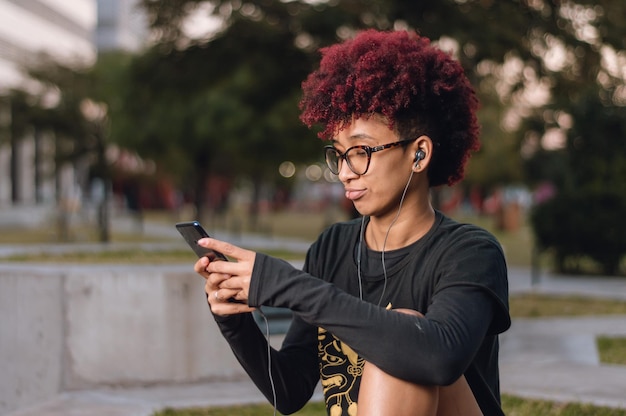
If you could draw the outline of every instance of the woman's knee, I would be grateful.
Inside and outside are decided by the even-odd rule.
[[[392,376],[386,373],[372,363],[366,362],[362,376],[358,400],[358,416],[407,416],[412,415],[435,416],[438,403],[438,388],[434,386],[425,386],[412,383]]]
[[[449,386],[430,386],[420,385],[396,378],[384,372],[373,364],[366,362],[361,385],[363,395],[359,394],[359,415],[409,415],[464,416],[476,416],[483,415],[463,374],[455,383]],[[415,316],[423,317],[424,315],[418,311],[404,308],[400,308],[393,311]]]
[[[425,386],[412,383],[392,376],[386,373],[372,363],[366,362],[362,376],[358,402],[358,416],[381,415],[430,415],[435,416],[438,402],[438,388],[434,386]],[[410,309],[393,309],[398,312],[418,316],[424,316],[420,313]]]

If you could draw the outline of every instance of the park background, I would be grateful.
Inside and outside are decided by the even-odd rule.
[[[52,0],[37,0],[25,5],[9,0],[0,3],[4,10],[2,71],[7,75],[0,87],[0,204],[12,206],[46,204],[54,209],[59,240],[71,241],[71,220],[79,212],[89,216],[101,242],[110,241],[110,218],[114,209],[124,208],[140,216],[147,210],[179,211],[192,205],[194,219],[206,220],[234,208],[246,210],[241,222],[230,226],[261,230],[260,212],[301,209],[324,211],[327,206],[339,204],[349,211],[333,177],[322,163],[320,140],[298,120],[300,84],[319,59],[318,48],[346,38],[363,28],[416,30],[461,61],[481,100],[482,149],[472,158],[464,181],[453,188],[433,189],[434,205],[447,212],[469,211],[473,214],[495,216],[500,229],[513,228],[532,207],[529,219],[538,252],[551,251],[553,264],[560,271],[623,274],[626,195],[626,43],[622,20],[626,6],[616,1],[447,1],[414,4],[402,1],[323,1],[75,0],[73,5]]]
[[[131,262],[140,262],[147,244],[163,241],[146,230],[154,222],[168,227],[178,220],[200,219],[208,229],[235,238],[252,235],[309,242],[328,224],[355,215],[342,196],[341,187],[323,164],[320,140],[297,120],[301,82],[318,60],[318,48],[348,37],[363,28],[415,29],[461,61],[481,100],[482,149],[471,159],[465,180],[453,188],[434,189],[432,195],[436,207],[456,218],[476,222],[493,231],[504,244],[509,264],[563,273],[608,276],[625,275],[626,231],[626,63],[625,4],[612,1],[490,1],[452,0],[428,2],[344,0],[330,1],[202,1],[42,0],[23,2],[4,0],[0,2],[0,70],[0,204],[3,248],[27,264],[35,262],[30,250],[51,244],[77,253],[95,245],[105,250],[121,242]]]

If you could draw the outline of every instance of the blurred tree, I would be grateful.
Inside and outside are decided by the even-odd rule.
[[[105,156],[106,148],[106,132],[107,114],[106,105],[96,100],[94,85],[100,83],[94,80],[91,68],[61,64],[47,56],[42,56],[38,63],[24,69],[29,77],[37,83],[30,91],[16,89],[11,92],[10,99],[14,106],[18,105],[20,109],[14,109],[12,137],[19,138],[28,129],[33,129],[36,142],[42,132],[50,132],[54,138],[54,166],[56,182],[57,202],[60,208],[59,227],[61,239],[69,237],[66,211],[67,195],[62,195],[60,175],[64,164],[71,164],[80,175],[84,166],[92,167],[92,179],[97,178],[105,184],[102,197],[98,204],[98,223],[101,242],[108,242],[110,238],[108,214],[108,185],[109,171]],[[86,188],[87,184],[83,183],[81,187]]]
[[[143,0],[156,42],[154,47],[137,57],[101,56],[93,71],[76,71],[61,67],[34,71],[32,75],[48,88],[46,97],[57,96],[58,103],[38,106],[44,110],[32,122],[56,132],[59,160],[75,160],[95,149],[101,157],[101,171],[106,173],[103,142],[110,122],[112,140],[158,161],[160,166],[176,173],[182,185],[193,195],[200,215],[205,198],[207,178],[211,175],[231,176],[241,172],[254,179],[255,189],[274,175],[278,164],[284,160],[305,161],[317,159],[319,145],[297,119],[300,84],[316,60],[317,49],[364,28],[414,28],[457,56],[478,88],[482,101],[483,147],[469,169],[466,183],[493,186],[520,180],[523,172],[530,185],[548,180],[563,190],[593,188],[609,182],[614,189],[623,189],[624,131],[620,120],[626,100],[625,73],[626,28],[619,17],[626,15],[626,3],[608,0],[552,2],[544,0],[501,1],[453,0],[417,3],[405,0],[348,0],[324,2],[251,0],[244,2],[237,0]],[[189,33],[189,18],[202,15],[216,19],[215,28],[201,36]],[[98,103],[106,103],[106,111],[94,130],[94,119],[85,114],[85,108],[102,108]]]
[[[245,2],[229,0],[182,0],[167,2],[144,0],[161,51],[185,54],[202,45],[211,49],[216,41],[228,44],[227,39],[232,38],[231,47],[241,51],[240,58],[253,53],[260,43],[245,42],[248,36],[260,38],[267,35],[264,30],[281,32],[303,63],[312,62],[310,58],[319,47],[349,36],[358,29],[372,27],[383,29],[414,28],[457,56],[480,91],[483,107],[480,117],[483,124],[483,149],[471,166],[466,182],[492,186],[518,181],[524,176],[531,184],[548,179],[556,182],[571,176],[561,155],[569,155],[569,148],[558,149],[558,134],[565,135],[573,123],[583,124],[587,113],[575,111],[586,91],[604,98],[604,106],[619,107],[624,105],[624,50],[626,46],[626,30],[618,17],[626,15],[626,4],[609,0],[552,2],[544,0],[501,1],[467,0],[444,0],[436,2],[415,2],[404,0],[350,0],[322,2],[249,0]],[[220,20],[219,37],[197,40],[187,35],[184,25],[188,16],[199,9]],[[274,48],[263,53],[261,59],[276,60],[280,55],[275,43],[267,43]],[[261,84],[265,81],[254,72],[252,81]],[[608,141],[609,148],[620,147],[619,141]],[[289,65],[274,69],[283,75]],[[237,68],[246,60],[233,63],[230,69]],[[522,174],[522,166],[533,167]],[[254,117],[257,110],[253,107],[250,114]],[[297,88],[294,80],[293,96]]]
[[[618,24],[616,16],[626,16],[626,3],[600,1],[596,2],[569,2],[551,7],[555,31],[538,32],[529,48],[536,60],[535,66],[524,68],[522,74],[525,86],[540,85],[549,88],[550,94],[541,106],[519,106],[524,112],[519,128],[522,151],[525,157],[526,175],[531,184],[550,183],[557,189],[554,199],[537,206],[531,218],[541,249],[552,248],[556,254],[556,266],[559,271],[586,271],[576,269],[584,257],[594,259],[606,275],[619,273],[620,259],[626,255],[626,240],[623,236],[624,223],[623,212],[626,201],[626,128],[624,121],[626,114],[626,28]],[[578,210],[587,220],[582,224],[574,213],[569,211]],[[548,223],[558,218],[558,228]]]
[[[295,58],[304,67],[303,71],[285,71],[294,65],[281,58],[280,49],[273,44],[260,54],[259,62],[270,60],[280,64],[272,69],[283,75],[295,75],[284,82],[285,88],[291,89],[293,97],[298,96],[300,82],[312,67],[313,57],[318,48],[349,36],[355,31],[369,26],[383,29],[413,27],[432,39],[438,40],[442,48],[451,50],[462,62],[476,83],[482,78],[491,82],[484,82],[487,91],[482,103],[487,103],[481,117],[485,128],[483,154],[479,155],[465,182],[488,187],[520,179],[520,164],[504,161],[520,160],[513,134],[502,131],[499,118],[504,112],[502,98],[494,94],[496,78],[492,73],[478,74],[477,65],[488,59],[501,63],[511,50],[519,49],[526,60],[532,57],[525,44],[526,38],[520,35],[529,32],[537,23],[539,12],[526,5],[515,2],[461,2],[450,0],[417,4],[405,1],[359,0],[346,0],[339,2],[318,2],[313,4],[302,1],[283,2],[279,1],[253,0],[244,3],[230,0],[183,0],[168,2],[146,0],[142,2],[148,12],[158,43],[157,50],[169,52],[177,49],[181,54],[192,53],[197,44],[211,46],[216,42],[225,42],[229,37],[232,48],[241,50],[243,59],[261,46],[245,39],[267,36],[264,31],[269,33],[279,31],[284,34],[283,41],[298,52]],[[184,30],[187,17],[199,9],[218,18],[222,23],[220,35],[213,40],[189,38]],[[234,59],[233,68],[247,61],[237,60],[234,53],[228,58]],[[255,71],[249,87],[255,82],[264,83]],[[494,169],[493,161],[497,161],[498,169]],[[489,26],[484,25],[485,21],[491,22]],[[285,144],[292,141],[282,140]]]
[[[567,132],[564,149],[543,153],[543,157],[550,156],[558,168],[551,178],[560,191],[552,198],[536,206],[531,218],[540,248],[553,250],[555,254],[555,265],[558,271],[574,273],[589,272],[589,267],[585,267],[584,258],[590,258],[598,264],[600,272],[606,275],[615,275],[625,272],[620,269],[620,263],[626,254],[626,221],[623,216],[626,209],[626,106],[607,106],[595,90],[581,95],[581,99],[572,104],[571,113],[573,121]]]
[[[124,100],[125,105],[113,125],[114,136],[119,142],[161,162],[178,175],[182,186],[193,195],[198,217],[202,217],[204,203],[212,197],[206,194],[209,175],[232,176],[236,172],[251,179],[254,185],[256,202],[262,182],[276,178],[279,163],[287,160],[298,161],[320,160],[319,142],[307,138],[315,136],[298,121],[299,86],[311,67],[310,56],[295,44],[295,33],[290,30],[289,4],[278,2],[273,6],[271,18],[253,18],[256,10],[230,16],[224,30],[213,36],[210,41],[186,39],[177,26],[190,6],[148,2],[149,11],[156,7],[153,16],[160,42],[133,62]],[[254,227],[257,204],[252,204],[251,218]]]
[[[506,183],[524,178],[530,186],[550,182],[557,191],[554,200],[534,212],[533,223],[539,244],[544,248],[553,248],[557,254],[557,269],[572,272],[570,265],[579,265],[581,256],[590,257],[598,263],[605,274],[618,273],[620,261],[626,255],[623,214],[626,182],[626,133],[624,126],[626,99],[626,28],[620,21],[626,14],[626,3],[608,0],[592,1],[585,0],[558,2],[539,0],[517,1],[449,1],[416,3],[398,0],[390,3],[390,21],[402,21],[434,39],[452,38],[451,47],[479,86],[482,100],[483,149],[470,165],[467,182],[490,184],[500,181]],[[584,210],[585,223],[569,210]],[[500,103],[490,99],[489,91],[495,91]],[[502,129],[494,124],[499,119]]]
[[[11,201],[14,203],[20,202],[21,196],[19,193],[19,187],[20,179],[18,163],[19,159],[18,151],[20,141],[26,133],[30,126],[29,107],[29,96],[26,92],[19,90],[11,90],[7,98],[8,104],[8,127],[7,141],[11,149],[10,160],[10,175]]]

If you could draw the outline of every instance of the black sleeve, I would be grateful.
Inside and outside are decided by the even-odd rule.
[[[446,385],[456,380],[465,370],[480,347],[488,331],[498,304],[488,289],[473,282],[454,281],[448,285],[444,282],[433,297],[432,302],[424,318],[407,315],[385,309],[361,300],[326,282],[294,268],[288,263],[258,253],[251,281],[249,301],[250,305],[267,305],[290,308],[296,315],[309,324],[325,328],[351,347],[361,356],[393,376],[419,384]],[[497,273],[497,262],[476,260],[485,267],[474,273]]]
[[[291,414],[303,407],[311,397],[319,378],[316,347],[317,330],[295,317],[291,324],[280,351],[271,348],[271,375],[276,391],[276,408],[283,414]],[[239,362],[253,381],[269,402],[273,404],[273,393],[268,370],[268,346],[266,338],[255,322],[252,314],[242,314],[226,317],[215,316],[215,320]]]

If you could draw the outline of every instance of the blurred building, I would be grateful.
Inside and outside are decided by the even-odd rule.
[[[65,187],[64,193],[71,193],[77,182],[73,168],[67,168],[55,178],[49,172],[55,168],[50,158],[43,157],[40,153],[50,153],[50,141],[30,134],[23,137],[11,137],[11,105],[7,97],[8,92],[15,88],[26,89],[37,88],[22,72],[23,66],[33,64],[45,54],[56,60],[70,63],[89,64],[94,62],[99,50],[121,49],[135,51],[142,47],[147,33],[144,19],[136,6],[139,0],[0,0],[0,205],[40,203],[54,201],[60,192],[58,188]]]
[[[0,0],[0,88],[3,92],[8,88],[22,84],[24,80],[19,66],[30,63],[43,53],[63,59],[89,61],[94,59],[95,53],[93,34],[96,22],[96,5],[94,0]]]
[[[145,44],[147,36],[147,24],[146,17],[138,7],[139,0],[97,0],[97,22],[95,38],[95,42],[99,52],[114,50],[119,50],[136,51],[141,49]]]

